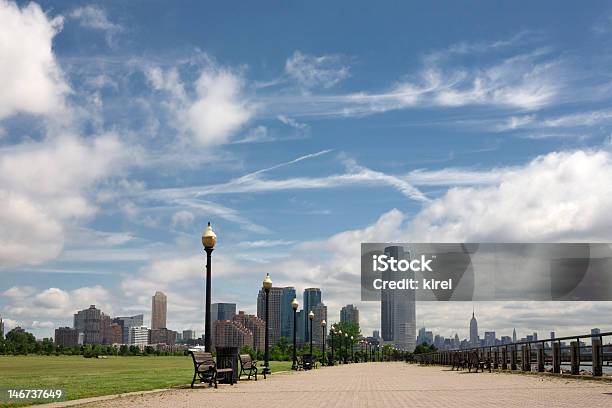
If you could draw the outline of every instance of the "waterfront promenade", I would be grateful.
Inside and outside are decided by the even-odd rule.
[[[424,367],[399,362],[345,365],[295,373],[281,373],[270,376],[267,380],[253,381],[242,381],[233,386],[222,385],[216,390],[207,388],[189,389],[178,389],[91,403],[80,406],[89,408],[134,407],[247,407],[285,408],[297,404],[310,408],[321,407],[472,407],[476,406],[515,407],[519,406],[530,407],[612,407],[612,383],[608,382],[533,375],[490,373],[473,373],[450,371],[445,367],[428,366]]]

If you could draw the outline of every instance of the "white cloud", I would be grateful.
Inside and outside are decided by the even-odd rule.
[[[50,288],[34,292],[30,287],[13,287],[8,290],[11,294],[21,293],[23,296],[12,296],[4,306],[3,311],[12,318],[17,319],[22,322],[28,327],[33,329],[50,328],[48,321],[41,321],[41,319],[48,319],[57,320],[72,324],[72,316],[76,311],[86,308],[93,303],[107,314],[113,313],[113,302],[111,293],[100,285],[89,287],[81,287],[70,291],[57,288]]]
[[[194,214],[188,211],[183,210],[176,212],[172,215],[171,224],[173,228],[179,227],[186,228],[190,228],[195,218]]]
[[[155,90],[167,92],[173,99],[166,106],[174,116],[176,122],[175,126],[190,135],[191,141],[200,146],[213,146],[229,143],[234,135],[247,124],[254,114],[255,108],[249,101],[243,91],[243,79],[238,75],[226,69],[209,64],[207,68],[203,69],[195,83],[195,93],[193,97],[189,96],[176,68],[169,69],[165,72],[159,68],[155,67],[146,70],[147,78]]]
[[[65,238],[65,227],[70,223],[91,217],[97,209],[89,196],[90,189],[105,178],[122,170],[124,162],[128,157],[135,159],[114,134],[106,134],[85,142],[74,136],[66,136],[4,148],[0,150],[0,200],[3,210],[0,214],[0,249],[0,268],[19,265],[35,265],[54,258],[61,252]]]
[[[313,56],[301,53],[300,51],[295,51],[293,55],[287,59],[285,66],[286,73],[295,80],[301,86],[307,89],[318,87],[326,88],[330,88],[349,76],[349,67],[343,64],[343,58],[337,55],[333,55]]]
[[[104,32],[106,41],[109,45],[113,45],[116,35],[125,29],[120,25],[109,20],[108,16],[105,10],[96,5],[88,5],[76,8],[69,13],[69,17],[79,22],[80,26],[93,30],[98,30]]]
[[[226,143],[232,135],[244,125],[251,117],[253,113],[243,100],[241,80],[229,71],[221,70],[205,70],[200,76],[196,83],[197,97],[193,104],[189,107],[187,115],[191,129],[197,141],[202,145],[214,145]]]
[[[36,3],[29,3],[25,8],[19,8],[15,3],[0,0],[0,76],[2,83],[0,90],[0,119],[22,112],[31,114],[54,115],[63,113],[66,109],[64,97],[71,90],[66,82],[52,50],[52,40],[61,29],[63,21],[62,17],[49,18]]]
[[[550,242],[568,240],[610,240],[612,223],[609,215],[612,210],[612,187],[609,181],[612,176],[612,159],[608,151],[579,151],[572,152],[554,152],[537,158],[524,166],[501,175],[498,184],[488,187],[452,188],[441,198],[433,201],[416,216],[412,223],[413,235],[423,241],[466,241],[470,242],[489,241]]]

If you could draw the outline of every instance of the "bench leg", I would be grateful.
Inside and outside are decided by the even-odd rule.
[[[197,373],[198,372],[194,372],[194,374],[191,384],[191,388],[194,388],[194,384],[196,379]]]

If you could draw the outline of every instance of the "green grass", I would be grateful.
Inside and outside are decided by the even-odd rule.
[[[87,359],[80,356],[0,356],[0,387],[5,388],[30,389],[63,389],[68,400],[97,396],[171,387],[190,383],[193,375],[193,365],[190,357],[151,356],[147,357],[109,357],[105,359]],[[269,362],[272,372],[285,371],[290,369],[292,362]],[[0,402],[0,407],[17,406]]]

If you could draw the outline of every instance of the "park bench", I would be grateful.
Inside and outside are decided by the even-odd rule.
[[[197,377],[201,383],[207,382],[211,387],[214,383],[214,387],[217,388],[218,378],[220,374],[223,376],[233,385],[234,381],[233,368],[217,368],[216,363],[211,353],[207,352],[195,351],[190,350],[189,352],[192,357],[194,365],[194,376],[190,387],[193,388]]]
[[[257,382],[258,369],[257,362],[253,360],[250,354],[240,354],[239,357],[241,369],[240,370],[239,379],[245,373],[248,377],[246,378],[250,380],[252,374]],[[266,374],[264,370],[263,375],[266,380]]]
[[[310,354],[304,354],[301,358],[301,368],[304,370],[309,370],[315,368],[317,368],[316,362],[312,355]]]

